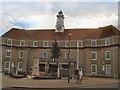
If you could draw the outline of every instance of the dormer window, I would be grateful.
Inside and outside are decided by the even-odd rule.
[[[65,47],[71,47],[71,42],[67,41],[65,43]]]
[[[33,41],[33,47],[38,47],[38,41]]]
[[[110,38],[106,38],[105,41],[105,46],[109,46],[110,44]]]
[[[77,41],[77,47],[83,47],[83,42],[81,41]]]
[[[11,39],[7,39],[7,45],[12,45],[12,40]]]
[[[91,47],[97,47],[97,40],[91,40]]]
[[[43,47],[48,47],[48,41],[44,41],[43,43]]]
[[[20,42],[20,46],[25,46],[25,40],[21,40]]]

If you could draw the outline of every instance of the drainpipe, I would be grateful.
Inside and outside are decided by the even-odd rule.
[[[77,47],[77,70],[79,67],[79,47]]]
[[[115,54],[115,50],[114,52],[115,47],[113,45],[113,71],[114,79],[116,75],[115,74],[115,56],[114,58]]]

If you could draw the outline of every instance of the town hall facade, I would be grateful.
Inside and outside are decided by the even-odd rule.
[[[37,73],[38,75],[40,72],[44,72],[56,75],[58,77],[67,77],[68,75],[68,71],[69,63],[70,61],[70,75],[74,77],[74,71],[79,68],[82,68],[83,72],[85,76],[101,76],[114,77],[118,77],[120,74],[120,64],[119,66],[120,60],[120,32],[118,29],[111,25],[103,27],[95,28],[78,28],[66,29],[64,25],[64,15],[62,11],[59,11],[57,17],[55,28],[56,29],[45,29],[33,30],[29,30],[14,28],[11,29],[3,35],[2,36],[2,71],[4,72],[8,72],[12,70],[15,68],[17,72],[22,71],[33,74]],[[59,58],[55,59],[51,58],[51,49],[55,39],[56,39],[60,48],[60,52],[61,54]]]

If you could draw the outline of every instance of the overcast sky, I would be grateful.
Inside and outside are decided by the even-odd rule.
[[[75,0],[75,2],[71,2],[70,0],[66,2],[57,2],[54,0],[54,2],[48,2],[45,0],[44,2],[36,0],[30,0],[25,2],[21,0],[21,1],[18,0],[16,3],[15,0],[11,0],[11,2],[8,0],[4,0],[4,2],[0,3],[3,5],[0,5],[2,9],[0,11],[1,15],[0,16],[0,20],[2,24],[0,24],[0,36],[9,30],[14,27],[16,28],[33,29],[42,29],[55,28],[56,22],[56,16],[59,10],[62,10],[64,14],[65,20],[65,28],[96,28],[109,25],[113,25],[117,27],[118,21],[118,0],[108,0],[112,2],[80,2],[83,0]]]

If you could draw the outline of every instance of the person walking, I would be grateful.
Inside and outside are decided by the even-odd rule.
[[[83,73],[82,68],[80,68],[78,74],[79,74],[78,78],[78,82],[79,82],[79,80],[82,85]]]

